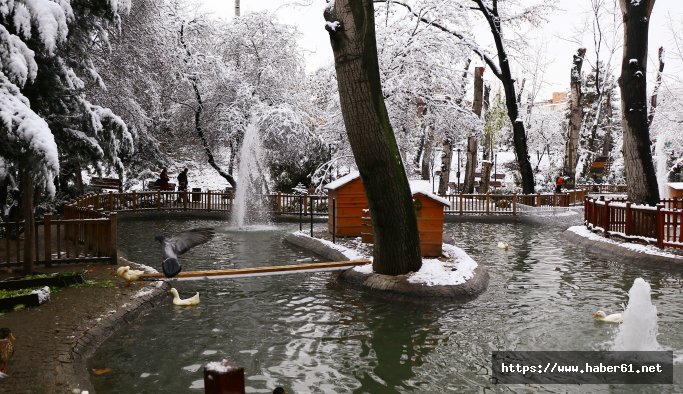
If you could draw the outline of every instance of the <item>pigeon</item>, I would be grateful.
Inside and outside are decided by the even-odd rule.
[[[182,268],[177,259],[177,256],[182,254],[194,247],[210,240],[214,234],[213,228],[197,228],[181,232],[170,237],[159,235],[154,238],[161,243],[163,256],[162,270],[166,278],[170,278],[175,276],[180,273]]]

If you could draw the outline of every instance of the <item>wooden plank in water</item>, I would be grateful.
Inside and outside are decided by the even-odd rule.
[[[369,264],[371,260],[365,259],[356,259],[348,261],[326,262],[270,266],[239,268],[233,269],[213,270],[193,271],[181,272],[175,278],[181,279],[186,278],[197,278],[221,276],[231,277],[255,276],[272,274],[273,275],[285,273],[306,272],[322,271],[339,270],[359,265]],[[154,280],[165,276],[161,273],[150,273],[142,276],[139,280]]]

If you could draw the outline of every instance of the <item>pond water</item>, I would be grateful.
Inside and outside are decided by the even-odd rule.
[[[169,300],[118,332],[102,346],[88,364],[92,368],[113,368],[110,374],[91,377],[97,393],[203,393],[202,368],[207,362],[230,358],[245,368],[247,392],[269,393],[279,384],[292,393],[436,393],[501,391],[612,392],[682,392],[683,376],[681,365],[674,366],[675,385],[661,386],[504,386],[491,383],[490,372],[491,352],[497,350],[605,350],[611,347],[617,327],[594,322],[590,314],[596,310],[619,311],[628,301],[628,290],[638,276],[652,285],[652,300],[658,309],[659,343],[679,357],[683,350],[683,299],[681,271],[645,268],[594,255],[565,241],[560,227],[519,223],[447,223],[444,239],[461,247],[490,272],[489,289],[477,299],[467,304],[386,302],[361,291],[345,288],[331,280],[332,273],[298,274],[256,278],[186,281],[173,284],[186,297],[199,290],[202,301],[198,307],[175,307]],[[223,222],[166,220],[120,223],[119,235],[130,259],[155,266],[161,252],[151,239],[155,233],[170,233],[191,227],[214,226],[220,230],[213,241],[182,256],[183,269],[239,267],[309,261],[314,256],[281,243],[284,233],[298,229],[298,225],[282,224],[257,231],[229,231]],[[508,252],[497,248],[498,240],[510,243]]]

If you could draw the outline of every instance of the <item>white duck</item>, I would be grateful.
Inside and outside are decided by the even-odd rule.
[[[623,321],[623,317],[622,313],[616,313],[608,315],[603,311],[599,310],[599,311],[593,313],[592,316],[595,320],[611,323],[622,323]]]
[[[508,250],[509,246],[510,245],[506,242],[498,242],[498,248],[505,250]]]
[[[196,293],[193,297],[185,299],[180,299],[178,291],[174,288],[172,288],[168,291],[173,294],[174,297],[173,302],[174,305],[187,306],[191,306],[199,304],[200,301],[199,296],[199,292]]]
[[[130,282],[137,281],[146,271],[130,269],[130,266],[122,266],[117,269],[117,275],[126,280],[130,285]]]

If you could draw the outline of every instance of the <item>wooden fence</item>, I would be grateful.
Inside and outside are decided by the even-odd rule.
[[[609,200],[602,199],[586,199],[584,203],[584,223],[589,229],[601,231],[606,238],[612,235],[617,235],[630,241],[642,241],[655,244],[661,248],[666,247],[683,248],[683,199],[665,199],[655,206],[639,205],[623,200]]]
[[[571,190],[566,193],[554,194],[544,194],[540,193],[528,195],[508,194],[455,194],[443,196],[450,202],[450,207],[445,208],[446,214],[491,214],[516,215],[520,210],[521,205],[537,208],[552,207],[568,207],[582,203],[587,193],[582,190]]]

